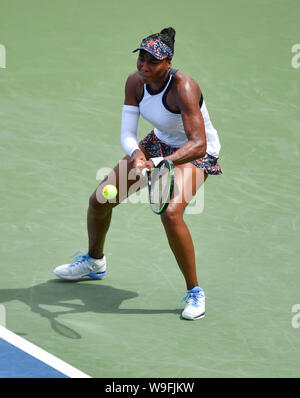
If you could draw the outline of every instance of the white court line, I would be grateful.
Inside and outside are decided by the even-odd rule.
[[[54,368],[60,372],[72,378],[91,378],[89,376],[44,350],[12,332],[0,325],[0,337],[8,342],[41,361],[50,366]]]

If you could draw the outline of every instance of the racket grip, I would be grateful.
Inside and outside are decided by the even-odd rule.
[[[143,168],[141,171],[141,173],[143,176],[147,176],[146,175],[148,169],[147,168]]]

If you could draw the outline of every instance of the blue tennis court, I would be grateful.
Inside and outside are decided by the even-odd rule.
[[[90,377],[38,347],[32,344],[23,338],[11,332],[2,326],[0,326],[0,378],[47,378]]]

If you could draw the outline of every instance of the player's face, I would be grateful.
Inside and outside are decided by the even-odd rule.
[[[171,66],[171,61],[166,59],[162,60],[158,60],[149,53],[141,49],[139,55],[137,62],[137,68],[143,83],[148,84],[154,83],[158,83],[165,80],[166,75],[169,71]]]

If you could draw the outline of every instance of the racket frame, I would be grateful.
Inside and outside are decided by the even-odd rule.
[[[149,196],[149,200],[152,211],[156,214],[161,214],[166,210],[168,206],[174,189],[175,171],[174,165],[172,161],[168,159],[162,159],[155,167],[149,170],[150,169],[144,169],[145,171],[143,174],[147,176],[147,180]],[[160,169],[162,165],[167,163],[168,165],[168,169],[170,174],[169,179],[169,184],[168,188],[167,199],[160,208],[161,209],[157,210],[156,209],[152,204],[152,189],[151,191],[152,186],[151,175],[154,169]]]

